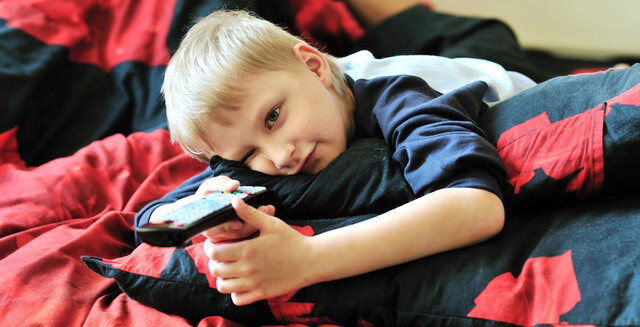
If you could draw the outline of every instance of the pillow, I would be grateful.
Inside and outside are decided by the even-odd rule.
[[[382,138],[368,138],[354,141],[348,149],[316,175],[301,175],[273,176],[254,171],[239,162],[224,160],[215,156],[210,163],[213,176],[225,175],[237,180],[244,185],[261,185],[276,191],[280,200],[275,215],[288,221],[303,219],[321,219],[373,213],[382,213],[399,206],[415,198],[414,194],[404,178],[401,166],[393,160],[389,148]]]
[[[615,139],[604,133],[607,128],[615,130],[625,118],[613,117],[623,110],[614,110],[614,115],[609,114],[612,109],[628,105],[636,106],[640,95],[640,64],[628,70],[611,70],[600,74],[558,77],[520,93],[490,108],[479,116],[479,124],[487,134],[488,139],[496,146],[507,168],[508,182],[512,191],[508,207],[513,210],[525,207],[555,204],[601,195],[606,175],[611,184],[617,184],[614,190],[605,189],[607,195],[615,194],[618,190],[636,188],[632,185],[627,186],[629,178],[612,178],[624,170],[628,176],[629,170],[614,164],[629,161],[629,155],[637,152],[639,137],[632,133]],[[616,155],[605,153],[605,149],[617,149]]]

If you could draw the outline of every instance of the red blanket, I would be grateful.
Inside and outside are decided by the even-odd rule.
[[[91,325],[126,326],[187,325],[186,320],[164,314],[130,299],[116,285],[114,280],[100,276],[88,269],[80,256],[91,256],[109,259],[124,256],[133,250],[133,217],[148,201],[160,197],[191,176],[202,171],[204,165],[185,156],[179,147],[172,145],[166,130],[122,136],[136,131],[157,129],[165,124],[162,103],[157,91],[170,51],[195,15],[215,9],[219,1],[200,1],[187,3],[178,0],[106,1],[9,0],[0,2],[0,64],[3,68],[0,93],[5,100],[0,135],[0,287],[1,326],[50,325],[70,326]],[[344,3],[327,0],[291,1],[291,16],[282,18],[297,20],[295,27],[314,41],[339,35],[346,40],[359,36],[363,31],[349,14]],[[236,325],[217,316],[202,320],[201,325]],[[49,161],[79,149],[74,155]],[[273,3],[257,7],[277,6]]]
[[[201,171],[205,165],[185,156],[179,148],[171,144],[167,132],[160,130],[149,134],[137,133],[127,137],[116,135],[93,143],[72,156],[58,159],[37,167],[26,167],[16,153],[15,130],[0,134],[0,188],[3,194],[0,200],[0,305],[3,309],[3,325],[25,326],[38,324],[68,326],[97,325],[157,326],[169,324],[175,326],[188,325],[182,318],[169,316],[131,300],[118,288],[113,280],[102,277],[89,270],[79,257],[84,255],[112,258],[123,256],[132,250],[133,238],[133,216],[147,201],[161,196],[190,176]],[[202,321],[201,325],[228,325],[221,319],[213,317]]]
[[[0,97],[3,101],[0,125],[0,326],[164,326],[239,326],[234,322],[215,315],[189,322],[134,301],[120,289],[113,278],[106,278],[89,269],[81,256],[109,259],[126,257],[134,251],[133,222],[135,213],[151,200],[159,198],[191,176],[201,172],[205,165],[185,156],[162,128],[166,123],[159,89],[169,53],[174,49],[193,18],[231,1],[135,0],[110,1],[94,0],[1,0],[0,9]],[[526,325],[557,324],[637,325],[640,320],[637,267],[640,255],[636,232],[640,229],[639,193],[617,199],[585,202],[510,216],[501,235],[480,245],[421,260],[411,265],[375,272],[355,279],[335,281],[303,290],[285,307],[264,306],[276,321],[309,323],[314,317],[353,318],[361,325],[378,318],[409,325],[455,323],[494,325],[490,320]],[[351,42],[365,33],[338,0],[289,0],[286,7],[291,28],[331,50]],[[538,120],[518,114],[518,134]],[[278,1],[242,1],[237,3],[269,6]],[[496,118],[507,131],[517,123]],[[514,107],[530,115],[535,108],[518,105]],[[553,119],[544,121],[545,125],[566,125]],[[282,22],[287,20],[278,13],[269,18]],[[426,28],[414,34],[423,36],[433,29]],[[521,183],[544,180],[537,175]],[[486,21],[477,21],[472,28],[485,26]],[[580,112],[602,102],[579,107]]]

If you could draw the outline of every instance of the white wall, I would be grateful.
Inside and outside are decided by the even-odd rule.
[[[456,14],[500,18],[512,27],[523,47],[548,50],[561,54],[598,58],[617,55],[640,57],[640,1],[636,0],[428,0],[436,10]]]

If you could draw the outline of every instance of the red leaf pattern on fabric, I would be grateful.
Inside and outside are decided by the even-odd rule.
[[[505,164],[509,176],[507,180],[514,188],[514,193],[518,194],[521,187],[531,180],[535,174],[535,169],[542,168],[545,174],[557,180],[564,178],[573,173],[578,172],[568,185],[566,191],[576,193],[576,200],[599,194],[604,178],[603,139],[604,116],[608,114],[614,104],[623,104],[633,106],[640,106],[640,84],[634,86],[626,91],[591,109],[581,113],[556,122],[551,122],[545,112],[520,124],[513,127],[502,133],[497,143],[497,148]],[[580,135],[585,137],[575,137]]]
[[[557,180],[579,171],[569,184],[566,191],[576,193],[576,198],[581,199],[597,193],[601,189],[604,171],[602,150],[604,111],[600,110],[599,106],[583,113],[552,123],[545,112],[521,124],[515,126],[504,132],[500,137],[497,143],[497,147],[507,169],[508,181],[514,188],[514,193],[518,195],[521,187],[534,177],[536,169],[541,168],[549,176]],[[586,136],[577,139],[576,134]]]
[[[515,278],[511,273],[505,273],[496,277],[488,284],[486,288],[475,300],[476,306],[469,312],[468,316],[499,321],[524,326],[530,326],[540,324],[560,324],[560,316],[570,311],[581,300],[581,296],[571,257],[571,250],[563,254],[555,257],[540,257],[527,259],[519,276]]]
[[[620,104],[638,107],[640,104],[640,84],[636,84],[636,85],[630,88],[626,91],[617,96],[610,99],[606,102],[605,115],[610,112],[611,108],[614,104]]]

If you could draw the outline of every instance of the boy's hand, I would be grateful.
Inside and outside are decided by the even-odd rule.
[[[158,222],[162,221],[161,217],[166,214],[176,209],[181,206],[200,198],[204,198],[210,193],[217,191],[234,191],[240,186],[240,182],[232,179],[226,176],[221,175],[205,180],[199,187],[195,194],[183,198],[173,203],[167,204],[160,206],[153,211],[150,218],[150,222]],[[251,236],[258,230],[254,227],[249,225],[238,219],[235,219],[216,226],[202,233],[206,237],[215,243],[229,241],[241,240]],[[272,205],[260,206],[260,210],[270,215],[274,215],[275,209]]]
[[[314,271],[310,266],[312,261],[310,254],[311,238],[301,234],[279,219],[248,205],[240,199],[233,199],[233,206],[238,216],[250,225],[260,231],[260,235],[255,238],[235,243],[215,244],[209,240],[205,241],[204,248],[205,254],[210,258],[209,267],[211,274],[217,278],[216,285],[218,291],[232,295],[233,302],[237,305],[245,305],[260,300],[293,292],[311,283],[305,274]]]
[[[215,243],[235,241],[246,239],[253,235],[258,231],[255,227],[242,221],[243,220],[234,219],[233,220],[223,223],[201,233],[203,235],[209,240]],[[258,210],[268,215],[275,215],[275,207],[271,205],[266,205],[258,207]]]
[[[206,179],[199,187],[195,194],[200,197],[204,197],[208,194],[217,191],[234,191],[240,186],[240,182],[232,179],[226,176],[221,175],[212,178]]]
[[[252,236],[258,230],[254,227],[249,225],[238,219],[235,219],[216,226],[202,233],[206,237],[214,243],[241,240]],[[225,176],[220,175],[206,180],[199,187],[195,194],[196,197],[205,197],[210,193],[217,191],[234,191],[240,186],[240,182]],[[259,208],[271,215],[275,212],[275,208],[272,206],[263,206]]]
[[[187,196],[174,202],[160,206],[153,211],[150,217],[150,222],[157,222],[162,221],[161,217],[166,214],[176,209],[181,206],[200,198],[204,198],[208,194],[217,191],[232,191],[238,188],[240,185],[239,181],[233,180],[226,176],[216,176],[216,177],[205,180],[199,187],[195,194]]]

